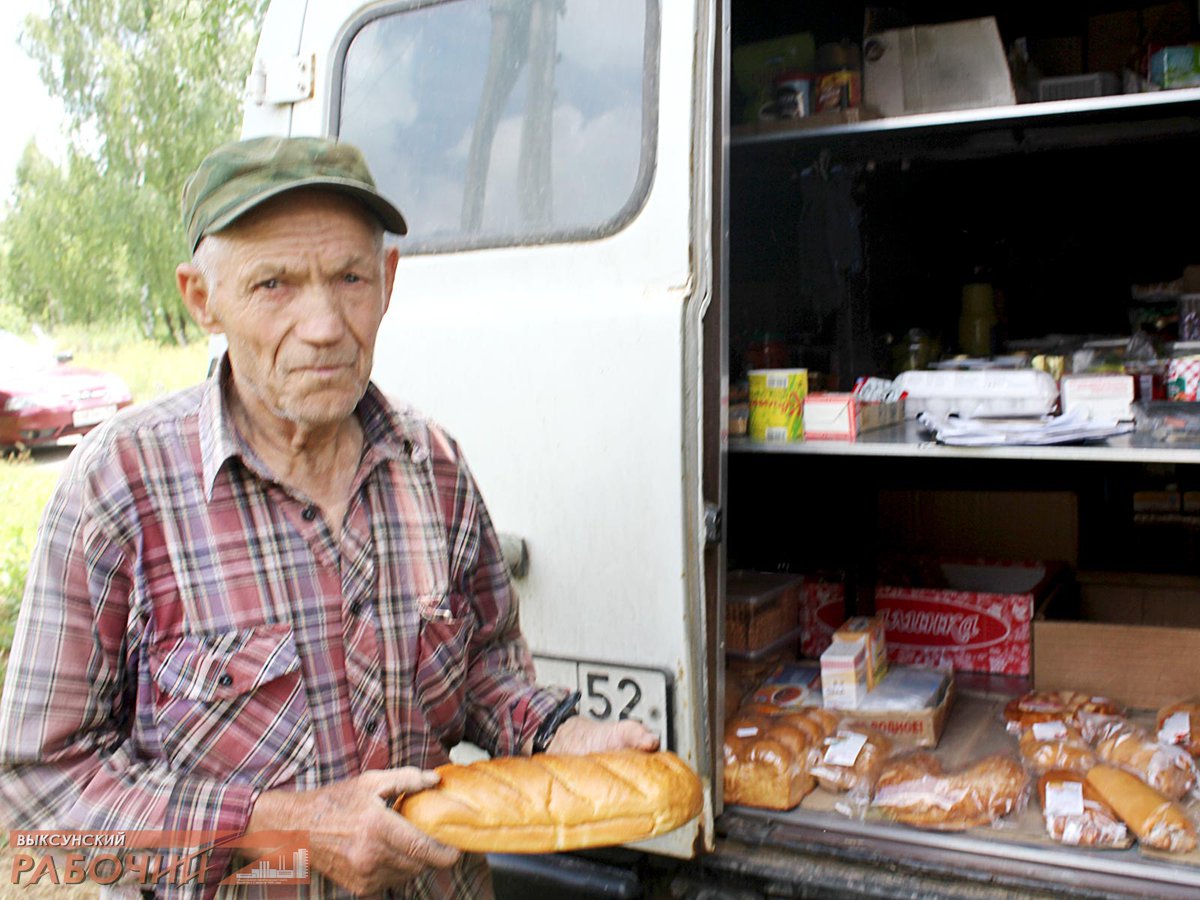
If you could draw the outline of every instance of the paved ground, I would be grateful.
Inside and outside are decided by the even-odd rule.
[[[44,468],[60,468],[74,448],[72,447],[60,447],[58,448],[48,448],[32,451],[32,458],[35,464]]]

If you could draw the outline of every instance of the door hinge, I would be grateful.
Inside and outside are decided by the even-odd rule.
[[[315,53],[304,56],[280,56],[268,58],[257,58],[246,84],[247,102],[257,105],[284,105],[310,99],[315,95]]]
[[[704,509],[704,522],[705,540],[708,545],[719,544],[723,538],[723,524],[722,509],[718,504],[706,503]]]

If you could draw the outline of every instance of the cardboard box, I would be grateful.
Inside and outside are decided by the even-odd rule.
[[[804,579],[798,576],[742,571],[729,572],[726,581],[726,650],[743,653],[753,653],[769,646],[786,635],[795,633],[800,627],[799,611]]]
[[[820,664],[815,661],[798,661],[780,664],[747,696],[745,703],[750,704],[760,704],[785,711],[807,707],[822,705]]]
[[[1200,44],[1188,44],[1179,46],[1164,47],[1151,56],[1149,65],[1150,79],[1164,89],[1173,89],[1200,86]]]
[[[954,677],[947,672],[945,688],[937,704],[929,708],[917,710],[853,710],[843,714],[842,723],[849,726],[859,725],[873,728],[889,736],[900,746],[935,748],[944,730],[947,718],[955,696]]]
[[[1034,686],[1039,689],[1074,689],[1108,696],[1130,707],[1152,709],[1195,694],[1200,683],[1200,578],[1181,576],[1081,573],[1075,577],[1077,591],[1061,591],[1043,601],[1033,625],[1034,657]]]
[[[877,32],[864,40],[864,103],[886,116],[1016,104],[1016,100],[1003,43],[994,16],[935,25],[913,26]]]
[[[954,699],[954,681],[952,672],[941,672],[940,688],[932,693],[930,705],[919,709],[859,709],[843,711],[842,720],[845,724],[871,726],[887,734],[902,746],[921,747],[935,747],[943,731],[949,711]],[[746,695],[745,706],[758,704],[782,711],[824,705],[821,665],[815,661],[796,661],[779,665],[755,688]],[[897,674],[902,677],[908,670],[904,666],[889,670],[889,678]],[[883,693],[877,689],[867,694],[869,704]]]
[[[843,623],[833,634],[833,643],[844,643],[861,644],[865,651],[866,658],[868,690],[873,690],[884,678],[888,671],[888,663],[885,633],[883,620],[878,617],[855,616]]]
[[[800,611],[801,633],[801,652],[806,657],[818,659],[831,643],[834,632],[846,620],[845,599],[845,585],[839,581],[824,580],[819,577],[805,578]]]
[[[805,397],[804,415],[806,440],[837,440],[854,441],[863,433],[903,422],[905,415],[905,404],[903,400],[893,403],[863,402],[850,392],[816,392]]]
[[[904,560],[913,567],[905,585],[882,583],[875,589],[875,613],[885,620],[889,660],[894,663],[940,667],[950,665],[957,671],[1029,676],[1031,669],[1032,620],[1039,604],[1057,584],[1063,569],[1059,564],[1040,562],[1009,562],[983,559],[970,561]],[[892,565],[891,574],[903,571],[902,567]],[[938,583],[938,587],[924,587],[920,584]]]
[[[1129,421],[1134,420],[1134,379],[1131,375],[1109,374],[1082,374],[1064,376],[1060,383],[1062,410],[1064,414],[1077,414],[1091,420],[1106,420]]]
[[[855,709],[862,703],[868,691],[867,659],[868,647],[865,641],[844,642],[835,640],[821,656],[821,686],[824,708],[829,709]]]

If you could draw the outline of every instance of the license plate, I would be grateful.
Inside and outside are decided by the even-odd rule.
[[[620,667],[603,664],[579,662],[577,666],[577,685],[581,694],[580,713],[596,721],[638,720],[659,736],[662,749],[668,749],[668,688],[665,674],[656,670]]]
[[[73,413],[73,427],[82,427],[97,424],[114,415],[117,411],[117,405],[108,405],[77,410]]]

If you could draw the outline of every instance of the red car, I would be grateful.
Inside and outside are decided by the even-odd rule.
[[[130,391],[122,379],[111,373],[65,364],[55,356],[6,331],[0,331],[0,449],[53,446],[72,443],[92,428],[132,402]]]

